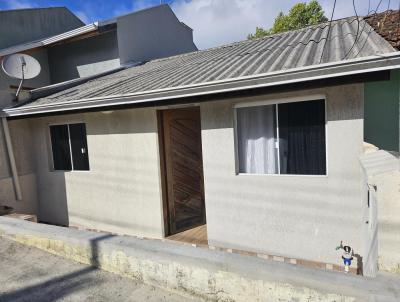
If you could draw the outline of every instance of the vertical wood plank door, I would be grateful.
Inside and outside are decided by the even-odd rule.
[[[203,172],[201,134],[200,110],[199,107],[166,110],[163,112],[164,152],[165,158],[165,171],[167,195],[167,203],[169,227],[169,234],[171,235],[206,223],[205,210]]]

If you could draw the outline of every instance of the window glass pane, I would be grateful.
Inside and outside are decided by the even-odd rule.
[[[325,104],[324,100],[316,100],[314,101],[309,101],[290,103],[278,104],[278,111],[280,162],[280,168],[281,174],[321,175],[326,175],[325,126]]]
[[[71,146],[72,150],[73,166],[74,170],[89,170],[89,165],[88,152],[86,136],[86,128],[84,123],[78,124],[69,124],[70,130]]]
[[[240,108],[237,109],[237,133],[238,147],[239,173],[268,174],[278,173],[278,169],[277,152],[275,144],[276,140],[276,120],[275,105],[269,105],[265,106],[261,106]]]
[[[58,125],[54,126],[50,126],[51,140],[52,146],[53,160],[54,170],[72,170],[71,163],[70,148],[69,144],[68,133],[68,129],[67,125]]]

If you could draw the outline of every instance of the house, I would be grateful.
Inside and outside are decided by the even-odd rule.
[[[29,96],[29,91],[34,89],[36,97],[40,95],[43,87],[54,92],[59,90],[92,80],[94,78],[123,69],[130,66],[153,59],[197,50],[193,40],[192,29],[178,20],[168,5],[162,5],[109,19],[84,25],[78,18],[65,8],[54,8],[0,11],[0,24],[5,25],[0,29],[1,37],[9,37],[4,33],[8,30],[12,33],[16,31],[9,39],[2,39],[0,50],[0,59],[14,53],[27,53],[37,59],[41,66],[41,72],[38,77],[24,81],[20,101]],[[18,170],[13,173],[13,165],[9,164],[6,139],[0,134],[0,203],[4,203],[26,213],[37,213],[36,193],[28,194],[14,194],[14,187],[18,192],[36,190],[37,182],[34,164],[30,154],[16,155]],[[1,70],[0,75],[0,109],[15,104],[15,95],[20,80],[10,78]],[[24,147],[29,149],[32,138],[27,130],[21,127],[15,135]],[[20,181],[18,186],[13,179],[12,175],[18,172]]]
[[[364,146],[364,108],[366,84],[391,81],[392,71],[400,68],[400,53],[363,19],[352,17],[254,40],[248,40],[210,49],[155,59],[70,87],[68,83],[58,85],[57,92],[50,86],[31,91],[31,99],[2,110],[3,121],[9,125],[16,161],[20,166],[31,165],[37,183],[23,192],[24,196],[37,196],[39,221],[62,225],[75,225],[118,233],[156,238],[163,238],[200,227],[210,245],[338,265],[342,264],[341,256],[335,249],[342,241],[351,246],[360,258],[369,259],[371,253],[369,231],[363,213],[368,210],[366,181],[360,161]],[[360,264],[368,268],[377,262]]]
[[[382,149],[392,151],[398,154],[400,150],[400,134],[399,132],[400,126],[399,122],[400,118],[400,99],[399,95],[400,87],[400,74],[397,70],[391,71],[391,77],[390,81],[376,83],[372,82],[365,85],[365,110],[366,122],[364,126],[366,140]],[[399,26],[400,18],[399,12],[390,10],[382,13],[370,15],[365,18],[371,27],[386,40],[398,51],[400,48],[400,30]]]
[[[4,49],[42,39],[81,27],[85,24],[80,20],[70,11],[64,7],[53,7],[51,8],[42,8],[11,10],[4,10],[0,11],[0,51]],[[15,199],[14,189],[11,174],[11,168],[8,163],[8,154],[3,133],[3,128],[0,124],[0,205],[4,203],[11,204],[18,210],[23,210],[24,212],[33,213],[37,212],[36,203],[37,205],[36,195],[30,196],[29,201],[22,203],[14,203]],[[1,69],[0,74],[0,109],[12,104],[19,82],[18,80],[10,78]],[[35,187],[36,185],[29,162],[21,162],[18,164],[21,177],[21,182],[28,187]],[[32,88],[47,86],[50,82],[45,67],[39,76],[34,79],[25,81],[25,86]],[[46,50],[40,49],[35,49],[33,54],[41,63],[46,57]],[[3,55],[0,53],[0,61]]]

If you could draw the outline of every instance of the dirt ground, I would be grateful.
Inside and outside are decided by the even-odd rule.
[[[27,301],[31,302],[74,301],[167,301],[175,302],[198,301],[187,297],[182,297],[145,284],[110,273],[99,270],[92,267],[76,263],[40,250],[20,244],[0,237],[0,301],[14,302]]]

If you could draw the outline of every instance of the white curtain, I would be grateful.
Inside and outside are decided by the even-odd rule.
[[[239,173],[264,174],[273,174],[278,173],[277,168],[277,151],[275,146],[276,138],[275,134],[276,130],[275,115],[274,105],[265,105],[267,106],[262,106],[239,108],[237,110],[237,123],[238,145],[239,169]]]

